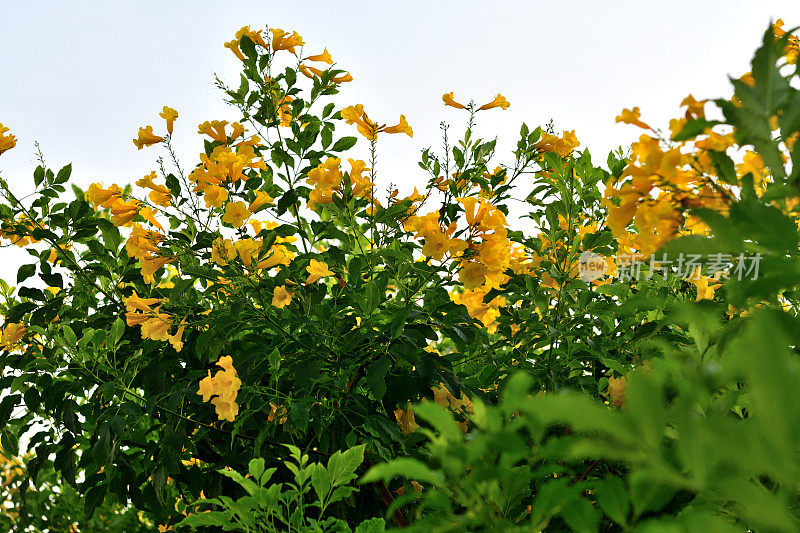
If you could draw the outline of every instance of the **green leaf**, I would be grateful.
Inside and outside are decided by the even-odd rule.
[[[436,486],[442,486],[444,479],[442,474],[431,469],[423,463],[416,459],[401,457],[388,463],[384,463],[373,466],[359,481],[360,484],[370,483],[382,480],[387,482],[397,477],[402,477],[424,483],[429,483]]]
[[[296,205],[298,200],[298,196],[295,189],[290,189],[280,197],[277,203],[277,211],[278,215],[281,215],[287,211],[291,207]]]
[[[710,150],[707,151],[717,171],[718,176],[729,184],[736,186],[738,185],[738,179],[733,161],[725,152]]]
[[[36,412],[41,402],[41,398],[39,392],[36,388],[31,387],[24,392],[23,396],[27,407],[29,412]]]
[[[333,486],[345,485],[355,478],[354,473],[363,462],[365,445],[361,444],[343,452],[337,451],[329,459],[327,467],[328,473],[330,474]]]
[[[406,306],[397,310],[392,317],[392,321],[390,325],[391,338],[395,339],[399,337],[403,331],[405,325],[408,318],[410,309]]]
[[[118,343],[124,334],[126,326],[124,321],[119,318],[117,318],[114,322],[111,329],[114,340],[114,344]]]
[[[38,166],[35,170],[33,175],[34,181],[35,186],[38,187],[42,182],[44,180],[45,174],[44,168],[42,166]]]
[[[391,362],[388,357],[383,357],[373,362],[367,367],[366,378],[367,384],[376,399],[382,399],[386,391],[385,377],[391,366]]]
[[[180,522],[177,526],[186,526],[191,527],[194,529],[204,526],[222,527],[231,523],[232,515],[231,511],[226,511],[222,512],[218,511],[209,511],[189,515]]]
[[[333,491],[328,499],[328,503],[331,504],[340,501],[349,497],[354,493],[358,491],[358,489],[354,487],[346,486],[339,486]]]
[[[18,394],[12,394],[7,396],[0,401],[0,427],[4,427],[9,420],[13,410],[19,404],[19,400],[23,397]]]
[[[322,129],[321,136],[321,141],[323,149],[328,149],[332,142],[332,130],[326,127]]]
[[[8,428],[4,428],[0,433],[0,444],[6,453],[16,457],[19,453],[18,439],[16,435],[10,432]],[[4,423],[7,420],[1,419]]]
[[[576,532],[596,532],[602,515],[595,509],[589,501],[579,498],[575,498],[566,505],[564,510],[560,513],[565,522]]]
[[[61,184],[67,182],[69,179],[72,171],[72,167],[71,163],[60,169],[55,178],[54,184]]]
[[[672,137],[672,140],[678,142],[692,139],[704,133],[709,128],[721,123],[719,121],[700,119],[689,119],[681,130],[681,131],[676,134]]]
[[[265,459],[261,457],[255,458],[250,461],[248,467],[248,471],[253,478],[257,481],[260,481],[260,479],[265,470]]]
[[[308,425],[309,417],[309,411],[310,405],[308,401],[304,400],[300,400],[292,403],[291,406],[289,416],[290,421],[301,431],[305,431]]]
[[[239,43],[239,47],[245,56],[252,58],[250,59],[257,57],[257,53],[255,48],[255,44],[247,35],[243,35],[240,39]]]
[[[84,512],[86,520],[91,519],[97,507],[103,502],[107,488],[107,484],[102,484],[91,488],[86,494],[84,502]]]
[[[373,518],[363,522],[357,526],[353,533],[384,533],[386,524],[385,520],[382,518]]]
[[[36,272],[36,264],[26,264],[21,266],[18,270],[17,275],[17,283],[21,283],[27,279],[33,276]]]
[[[332,487],[332,479],[327,469],[322,464],[314,464],[311,476],[311,483],[320,501],[324,501],[327,497]]]
[[[357,143],[357,138],[349,136],[347,137],[343,137],[336,141],[334,145],[331,149],[331,151],[338,152],[345,151],[353,147]]]
[[[596,491],[598,504],[605,514],[621,526],[626,527],[630,508],[625,487],[622,481],[618,477],[612,476],[599,481]]]

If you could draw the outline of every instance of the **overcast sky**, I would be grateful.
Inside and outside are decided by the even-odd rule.
[[[0,44],[3,78],[0,82],[0,122],[18,136],[18,147],[0,156],[0,173],[21,196],[31,191],[36,140],[40,143],[49,166],[56,169],[72,161],[76,183],[129,183],[155,169],[156,150],[137,151],[132,142],[140,125],[164,126],[157,114],[165,104],[180,111],[173,140],[184,166],[193,166],[202,147],[196,124],[205,120],[238,118],[234,109],[226,107],[213,83],[214,73],[237,84],[239,61],[223,46],[242,25],[279,27],[300,32],[310,54],[327,47],[336,62],[355,76],[336,100],[340,107],[362,102],[372,119],[393,124],[402,112],[414,129],[413,139],[398,135],[387,138],[381,147],[380,178],[410,188],[425,179],[417,165],[421,148],[440,145],[438,125],[443,119],[452,123],[454,134],[463,128],[458,111],[442,106],[441,95],[452,90],[459,101],[489,102],[499,91],[510,101],[511,108],[482,113],[479,132],[488,137],[500,136],[502,147],[510,147],[523,121],[534,127],[554,118],[556,128],[573,130],[599,163],[610,149],[629,144],[639,134],[635,127],[614,124],[615,117],[623,107],[639,106],[647,123],[665,127],[668,119],[677,115],[679,102],[691,92],[697,99],[729,95],[728,75],[743,74],[769,20],[783,17],[789,27],[800,24],[798,1],[747,0],[646,2],[642,1],[408,1],[238,1],[38,2],[0,2]],[[15,281],[14,266],[22,257],[16,251],[0,247],[0,278]]]

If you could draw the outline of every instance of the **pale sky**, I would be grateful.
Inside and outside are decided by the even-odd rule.
[[[54,2],[0,2],[0,44],[3,78],[0,82],[0,122],[18,136],[18,147],[0,156],[0,173],[20,196],[33,190],[34,141],[39,141],[49,166],[56,169],[72,161],[74,181],[84,187],[92,182],[127,184],[156,169],[157,149],[137,151],[132,142],[140,125],[151,124],[163,130],[158,113],[165,104],[179,110],[173,141],[184,167],[193,167],[203,146],[196,125],[208,119],[238,119],[235,109],[226,107],[212,81],[214,73],[238,86],[238,60],[223,46],[242,25],[279,27],[300,32],[310,54],[327,47],[339,67],[349,70],[355,78],[336,99],[338,108],[362,102],[372,119],[393,124],[402,112],[414,130],[413,139],[398,135],[388,137],[380,148],[379,188],[392,181],[408,191],[426,179],[417,165],[421,148],[440,145],[439,121],[449,121],[452,134],[463,133],[462,114],[442,105],[441,94],[454,91],[457,100],[485,103],[501,92],[511,104],[511,108],[480,113],[479,133],[488,138],[499,136],[503,148],[512,148],[523,120],[532,128],[553,118],[557,128],[573,130],[598,163],[605,161],[608,151],[637,139],[638,129],[613,122],[622,107],[640,106],[645,122],[662,127],[679,113],[678,103],[691,92],[697,99],[729,95],[728,74],[739,76],[748,70],[749,61],[770,19],[784,18],[789,28],[800,24],[798,1],[547,1],[327,1],[220,1]],[[16,267],[24,257],[16,249],[0,248],[0,277],[14,283]],[[336,135],[355,134],[342,124]],[[355,154],[365,158],[365,146],[360,142]],[[498,162],[511,161],[502,151]]]

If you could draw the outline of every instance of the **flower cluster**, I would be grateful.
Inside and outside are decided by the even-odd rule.
[[[211,402],[214,406],[219,420],[233,421],[238,414],[239,408],[236,400],[241,383],[236,370],[233,366],[232,356],[222,356],[216,364],[223,369],[216,372],[212,378],[210,369],[207,376],[200,381],[197,394],[201,396],[204,402]]]
[[[508,109],[510,107],[510,103],[501,94],[497,94],[495,98],[492,101],[477,108],[476,111],[488,110],[499,107],[504,110]],[[445,105],[458,109],[471,109],[473,105],[467,106],[454,100],[454,92],[446,93],[442,96],[442,100]]]
[[[127,254],[140,262],[141,273],[146,283],[154,284],[156,280],[155,273],[173,259],[157,247],[165,238],[163,234],[164,228],[156,218],[156,210],[134,198],[125,199],[123,190],[116,184],[104,189],[99,183],[92,183],[85,193],[85,199],[93,204],[95,208],[106,208],[114,225],[132,228],[125,245]],[[169,190],[165,187],[154,183],[156,176],[154,172],[137,181],[137,185],[151,189],[150,198],[154,203],[168,206],[171,198]],[[160,231],[146,229],[135,220],[137,216]]]
[[[598,224],[584,213],[580,213],[568,219],[560,214],[558,218],[558,226],[555,232],[543,232],[535,238],[536,248],[531,250],[519,249],[511,265],[515,273],[525,273],[539,278],[541,287],[556,292],[563,283],[552,277],[544,265],[552,265],[570,281],[580,276],[581,256],[575,250],[591,252],[583,247],[584,236],[598,233]],[[606,262],[604,276],[591,280],[592,285],[602,285],[610,283],[617,274],[618,270],[614,257],[598,256],[598,260],[602,259]],[[574,242],[579,243],[576,249]]]
[[[236,240],[219,237],[212,243],[211,260],[219,266],[225,266],[238,258],[242,265],[249,270],[268,270],[281,265],[288,266],[296,254],[286,246],[296,241],[296,237],[276,237],[272,245],[262,252],[263,239],[246,237]],[[257,236],[263,230],[270,230],[276,228],[278,223],[251,220],[250,224]]]
[[[416,238],[424,240],[422,254],[429,258],[439,261],[455,257],[468,247],[468,243],[464,239],[452,237],[456,230],[457,224],[453,223],[443,231],[440,222],[440,215],[438,211],[434,211],[422,216],[412,215],[407,218],[404,223],[404,229],[408,232],[413,233]]]
[[[245,61],[245,56],[241,50],[241,40],[245,35],[257,46],[273,55],[280,51],[286,51],[298,57],[298,48],[305,44],[301,35],[294,31],[290,33],[279,28],[270,28],[271,39],[266,40],[261,30],[252,30],[248,24],[237,31],[234,39],[224,44],[225,48],[230,49],[239,60]],[[308,78],[320,77],[324,71],[303,62],[334,64],[326,48],[322,53],[309,56],[301,59],[297,69]],[[336,84],[350,82],[354,77],[347,73],[342,75],[334,77],[331,81]]]
[[[165,141],[164,137],[155,134],[151,125],[147,125],[139,128],[137,138],[133,139],[134,145],[140,150],[145,147],[148,147]],[[164,105],[159,116],[166,121],[167,133],[171,136],[173,132],[174,123],[178,116],[178,112],[174,109]]]
[[[161,251],[158,247],[158,243],[164,240],[164,235],[156,231],[148,230],[144,229],[140,224],[134,224],[125,246],[128,255],[140,261],[142,277],[146,283],[153,284],[155,281],[155,275],[157,271],[172,261],[172,258],[161,255]]]
[[[210,198],[206,198],[207,205],[214,205],[220,194],[220,189],[227,184],[249,179],[244,169],[266,169],[266,163],[256,154],[254,146],[260,143],[259,137],[255,136],[235,142],[239,138],[244,136],[245,128],[238,123],[231,124],[232,132],[228,135],[226,129],[228,122],[215,120],[202,123],[198,127],[198,133],[207,135],[219,144],[212,151],[210,155],[200,154],[201,163],[189,175],[189,180],[195,184],[195,192],[205,193],[210,190]]]
[[[329,157],[328,159],[309,171],[306,180],[314,188],[309,192],[308,207],[314,211],[319,204],[328,204],[332,202],[334,195],[343,196],[345,190],[349,190],[352,197],[366,199],[370,204],[370,210],[381,206],[380,202],[374,196],[374,183],[364,174],[370,171],[365,162],[361,160],[348,159],[351,168],[349,173],[342,174],[340,168],[342,159]]]
[[[683,226],[696,233],[703,233],[706,229],[702,223],[683,214],[685,208],[704,207],[725,213],[731,197],[730,189],[717,178],[717,171],[710,152],[724,152],[735,144],[733,133],[721,134],[709,129],[700,138],[678,142],[661,141],[656,131],[641,135],[638,142],[633,143],[631,157],[620,178],[607,183],[604,202],[609,211],[607,223],[615,237],[624,237],[631,221],[637,232],[628,240],[632,248],[648,256],[678,235]],[[674,136],[681,132],[687,121],[705,119],[704,101],[697,101],[690,95],[680,103],[687,108],[686,117],[670,121],[670,129]],[[651,129],[649,125],[641,121],[639,108],[625,109],[617,118],[617,122],[631,124],[644,129]],[[758,168],[757,187],[764,176],[763,165],[755,153],[750,153],[737,170],[743,172]]]
[[[715,276],[709,277],[702,275],[699,267],[687,280],[691,282],[695,287],[696,291],[696,302],[705,299],[712,300],[714,299],[715,291],[721,287],[721,283],[713,283],[718,281],[723,271],[718,271]]]
[[[463,206],[467,227],[458,233],[467,238],[457,237],[458,221],[453,221],[446,229],[442,229],[439,212],[435,211],[422,216],[412,215],[405,220],[404,229],[419,239],[425,239],[421,252],[424,256],[437,261],[458,260],[459,280],[464,288],[464,292],[453,292],[451,296],[454,302],[465,305],[472,317],[479,320],[490,329],[494,329],[494,321],[499,314],[498,308],[506,304],[503,298],[497,296],[489,304],[483,301],[485,295],[493,288],[500,288],[509,279],[505,272],[512,264],[512,242],[507,238],[506,219],[503,212],[484,198],[464,197],[455,199]]]
[[[442,382],[437,387],[431,387],[434,403],[438,404],[454,413],[462,415],[472,415],[474,412],[474,407],[472,402],[462,390],[460,398],[453,395]],[[411,405],[407,405],[405,409],[397,408],[393,413],[400,429],[403,434],[409,434],[419,427],[415,420],[415,416]],[[469,428],[466,422],[456,421],[462,432],[466,433]],[[423,402],[429,399],[423,398]]]
[[[180,352],[183,346],[183,336],[185,328],[185,319],[177,324],[174,316],[161,311],[162,300],[155,298],[141,298],[134,290],[132,295],[125,298],[126,312],[126,322],[129,327],[140,325],[142,338],[160,341],[168,341],[176,351]],[[173,326],[177,328],[174,334],[169,334]]]
[[[576,136],[574,131],[568,131],[564,130],[560,139],[557,135],[553,135],[543,131],[540,140],[532,146],[541,153],[555,153],[562,157],[566,157],[572,153],[580,144]]]
[[[377,138],[377,134],[381,132],[391,134],[404,133],[411,137],[413,136],[413,130],[407,122],[405,115],[401,114],[399,123],[394,126],[381,125],[372,121],[365,112],[362,104],[358,104],[344,108],[341,112],[341,117],[350,125],[355,124],[359,133],[369,140],[374,142]]]
[[[118,226],[129,227],[134,224],[134,220],[138,216],[163,230],[162,226],[155,218],[155,210],[134,198],[125,198],[123,190],[113,183],[109,188],[105,189],[98,183],[92,183],[85,193],[85,199],[94,205],[95,209],[99,207],[108,210],[111,222]]]

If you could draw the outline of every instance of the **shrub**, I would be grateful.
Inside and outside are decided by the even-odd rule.
[[[504,112],[511,105],[499,94],[483,105],[441,97],[467,124],[457,141],[444,124],[442,150],[424,149],[419,166],[429,176],[424,191],[399,190],[383,179],[379,148],[389,135],[414,135],[403,114],[394,126],[366,113],[362,104],[339,107],[332,99],[353,76],[336,67],[327,51],[307,57],[297,32],[243,28],[226,45],[243,64],[238,89],[218,80],[239,121],[211,120],[198,125],[205,151],[187,172],[170,144],[178,111],[163,107],[163,127],[143,126],[133,142],[137,148],[162,147],[157,169],[128,186],[96,183],[69,198],[70,164],[55,172],[42,164],[34,171],[34,192],[20,199],[1,179],[0,237],[29,251],[34,261],[19,268],[16,288],[2,282],[0,444],[14,457],[24,435],[29,453],[20,495],[55,471],[69,494],[81,493],[87,521],[106,506],[142,511],[163,530],[188,526],[250,531],[381,531],[386,522],[422,531],[532,529],[794,529],[797,518],[795,433],[797,264],[798,138],[797,39],[778,24],[768,28],[750,74],[733,81],[735,96],[715,101],[722,120],[707,118],[704,102],[687,96],[685,116],[670,122],[670,138],[642,121],[639,108],[625,109],[616,120],[646,130],[628,153],[617,151],[599,168],[573,132],[523,126],[508,163],[496,163],[496,140],[479,137],[477,122],[486,112]],[[0,153],[15,146],[15,137],[0,127]],[[20,515],[43,512],[21,498]],[[360,491],[350,482],[364,474]],[[367,160],[349,157],[362,148]]]

